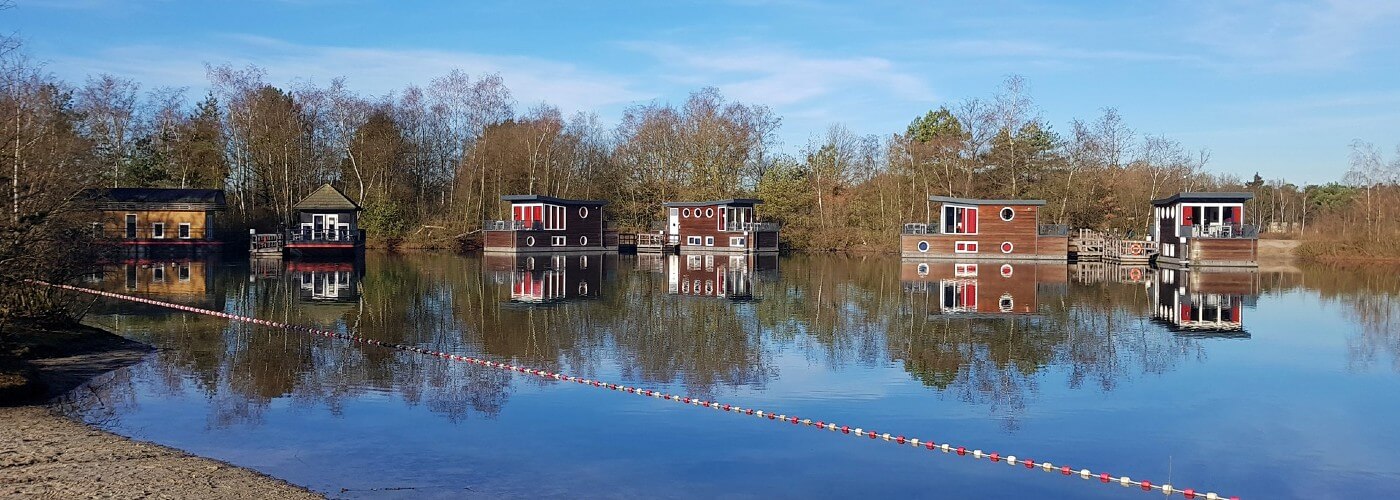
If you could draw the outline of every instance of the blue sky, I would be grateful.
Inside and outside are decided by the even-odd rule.
[[[1210,171],[1314,183],[1342,177],[1352,140],[1372,141],[1388,152],[1400,143],[1400,1],[1390,0],[1021,2],[824,2],[800,0],[736,0],[725,2],[387,2],[308,0],[217,2],[129,0],[15,0],[15,8],[0,13],[0,28],[18,32],[30,53],[56,75],[74,82],[103,71],[132,78],[146,86],[188,86],[196,97],[205,91],[204,63],[256,64],[267,69],[272,83],[289,84],[299,79],[323,83],[342,75],[361,94],[383,94],[460,69],[473,74],[499,72],[513,91],[518,111],[545,100],[567,111],[593,111],[612,124],[627,105],[655,100],[679,103],[694,89],[716,85],[729,99],[770,106],[783,118],[782,149],[794,153],[834,122],[858,132],[884,135],[902,130],[917,114],[968,97],[989,97],[1008,73],[1025,76],[1042,117],[1062,132],[1073,118],[1092,120],[1103,107],[1116,107],[1138,134],[1160,134],[1212,152]]]

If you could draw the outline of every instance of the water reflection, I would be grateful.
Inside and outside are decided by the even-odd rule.
[[[754,282],[760,275],[777,276],[777,256],[712,254],[665,255],[661,271],[667,274],[667,292],[676,295],[722,298],[738,301],[752,300],[756,298],[754,291]]]
[[[1258,273],[1251,269],[1229,270],[1224,269],[1188,270],[1162,269],[1157,273],[1151,289],[1155,309],[1153,313],[1154,318],[1169,326],[1172,331],[1185,335],[1208,337],[1248,338],[1249,334],[1244,329],[1243,311],[1245,306],[1254,304],[1258,294]]]
[[[1063,263],[959,262],[928,262],[902,261],[900,276],[905,291],[928,294],[932,314],[966,315],[975,314],[998,316],[1036,313],[1041,293],[1060,296],[1066,291],[1068,266]]]
[[[602,252],[581,254],[555,255],[489,254],[483,256],[484,270],[496,285],[509,285],[509,302],[528,304],[545,304],[571,300],[596,299],[601,295],[609,256]]]

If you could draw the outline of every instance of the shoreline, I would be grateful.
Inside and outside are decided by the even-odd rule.
[[[150,346],[87,325],[54,329],[13,329],[0,357],[0,441],[0,497],[41,498],[73,498],[101,496],[111,498],[142,498],[146,497],[239,499],[248,498],[323,498],[325,496],[259,472],[165,446],[121,436],[68,417],[59,410],[66,394],[95,378],[138,362],[153,350]]]

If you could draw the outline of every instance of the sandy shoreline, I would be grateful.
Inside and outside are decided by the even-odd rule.
[[[320,495],[260,473],[155,444],[137,441],[85,425],[61,414],[53,404],[55,398],[97,376],[139,361],[150,351],[149,347],[94,328],[78,328],[60,331],[26,332],[16,338],[33,370],[11,365],[6,367],[11,382],[22,376],[38,383],[4,394],[10,399],[0,399],[0,498],[203,498],[226,499],[267,498],[323,498]],[[24,391],[28,405],[15,395]]]

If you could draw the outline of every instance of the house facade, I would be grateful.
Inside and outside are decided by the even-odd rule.
[[[754,209],[763,200],[755,199],[725,199],[699,202],[675,202],[663,203],[667,216],[666,225],[663,231],[669,242],[683,253],[749,253],[776,254],[779,250],[779,226],[775,223],[759,222]]]
[[[947,315],[985,316],[989,317],[1037,314],[1039,296],[1043,289],[1068,287],[1068,264],[1051,262],[973,260],[963,261],[923,260],[905,260],[901,262],[900,278],[903,288],[908,292],[926,294],[927,300],[915,300],[914,304],[926,304],[930,314]]]
[[[214,231],[216,213],[226,210],[225,193],[221,190],[199,189],[136,188],[114,188],[86,191],[86,198],[96,215],[91,224],[95,236],[106,241],[128,246],[193,247],[221,244]]]
[[[486,252],[513,253],[591,252],[616,249],[616,233],[606,226],[603,210],[606,201],[565,199],[539,195],[508,195],[501,198],[510,204],[510,219],[483,221],[483,247]]]
[[[286,250],[295,253],[333,253],[363,250],[364,234],[358,227],[358,218],[361,207],[336,188],[329,184],[324,184],[292,207],[292,213],[284,246]]]
[[[1188,192],[1153,201],[1155,223],[1151,227],[1151,236],[1159,245],[1157,264],[1174,267],[1257,267],[1258,232],[1256,227],[1245,224],[1244,203],[1253,197],[1248,193],[1192,193]]]
[[[1160,269],[1152,285],[1150,295],[1154,304],[1153,317],[1176,332],[1202,336],[1249,336],[1244,331],[1243,313],[1246,305],[1252,306],[1259,289],[1259,275],[1252,270],[1236,269],[1212,269],[1198,270],[1176,269]]]
[[[1046,202],[1042,200],[1010,200],[976,199],[929,196],[929,214],[937,218],[928,223],[906,223],[900,234],[901,255],[906,258],[923,259],[991,260],[1031,260],[1066,261],[1068,256],[1068,232],[1065,226],[1040,224],[1040,212]]]

